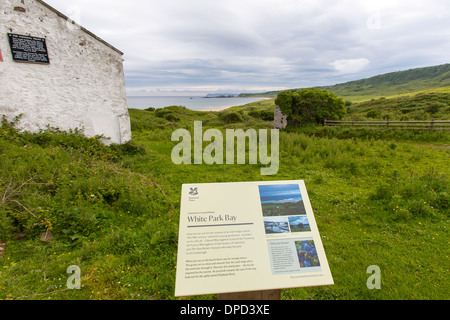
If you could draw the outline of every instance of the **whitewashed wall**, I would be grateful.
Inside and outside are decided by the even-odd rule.
[[[6,115],[9,120],[20,114],[24,114],[19,125],[21,129],[34,132],[49,125],[64,130],[79,128],[89,137],[102,134],[110,138],[109,143],[124,143],[131,140],[131,130],[127,102],[123,66],[122,53],[83,28],[72,24],[70,20],[38,0],[0,0],[0,49],[4,60],[0,64],[0,115]],[[46,38],[50,65],[13,62],[7,33]]]

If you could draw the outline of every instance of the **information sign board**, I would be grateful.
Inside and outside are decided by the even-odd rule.
[[[19,62],[25,62],[50,64],[46,43],[46,39],[42,38],[20,35],[8,33],[10,46],[13,60]]]
[[[300,287],[334,285],[333,280],[304,181],[297,181],[197,184],[182,185],[177,270],[175,296],[186,296],[272,290]]]

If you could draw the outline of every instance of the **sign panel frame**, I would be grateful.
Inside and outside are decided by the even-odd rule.
[[[8,33],[9,42],[13,61],[17,62],[26,63],[32,63],[48,65],[50,61],[46,41],[46,39],[37,37],[16,34]]]
[[[186,184],[182,186],[177,265],[175,292],[176,297],[272,290],[302,287],[334,285],[334,281],[329,266],[304,181],[279,181],[201,184]]]

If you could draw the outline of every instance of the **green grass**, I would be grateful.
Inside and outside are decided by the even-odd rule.
[[[134,141],[126,146],[103,146],[96,138],[88,139],[79,134],[51,131],[34,134],[18,133],[11,124],[4,121],[0,133],[0,238],[8,244],[0,262],[0,300],[29,296],[33,299],[173,299],[175,279],[181,184],[188,183],[232,182],[271,180],[305,180],[334,280],[335,286],[283,290],[281,299],[447,299],[449,290],[449,169],[448,133],[370,131],[320,127],[290,128],[280,134],[280,170],[276,176],[260,176],[260,165],[173,165],[170,152],[177,143],[170,141],[173,130],[181,128],[192,130],[194,120],[203,121],[204,128],[272,128],[273,122],[249,115],[251,111],[268,110],[273,107],[273,101],[269,100],[220,112],[195,112],[179,107],[171,107],[161,111],[130,110]],[[66,291],[40,296],[34,295],[64,290],[69,276],[66,271],[71,264],[81,267],[81,290]],[[367,270],[370,265],[379,265],[382,273],[382,290],[367,290]],[[48,228],[55,236],[50,243],[42,243],[39,238]],[[193,298],[215,299],[216,295]],[[226,117],[230,112],[238,115]]]
[[[450,93],[446,92],[429,92],[425,93],[420,93],[411,95],[387,98],[374,99],[353,105],[348,110],[347,119],[354,120],[380,120],[387,119],[401,121],[419,120],[424,121],[433,119],[438,120],[448,120],[450,116]]]

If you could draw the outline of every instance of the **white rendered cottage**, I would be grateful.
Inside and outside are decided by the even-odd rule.
[[[131,127],[127,103],[123,65],[123,53],[79,25],[41,0],[0,0],[0,116],[5,115],[10,121],[22,113],[22,118],[18,125],[20,129],[35,132],[40,129],[46,129],[48,125],[64,131],[77,128],[82,129],[87,136],[103,135],[109,138],[106,143],[122,144],[131,140]]]

